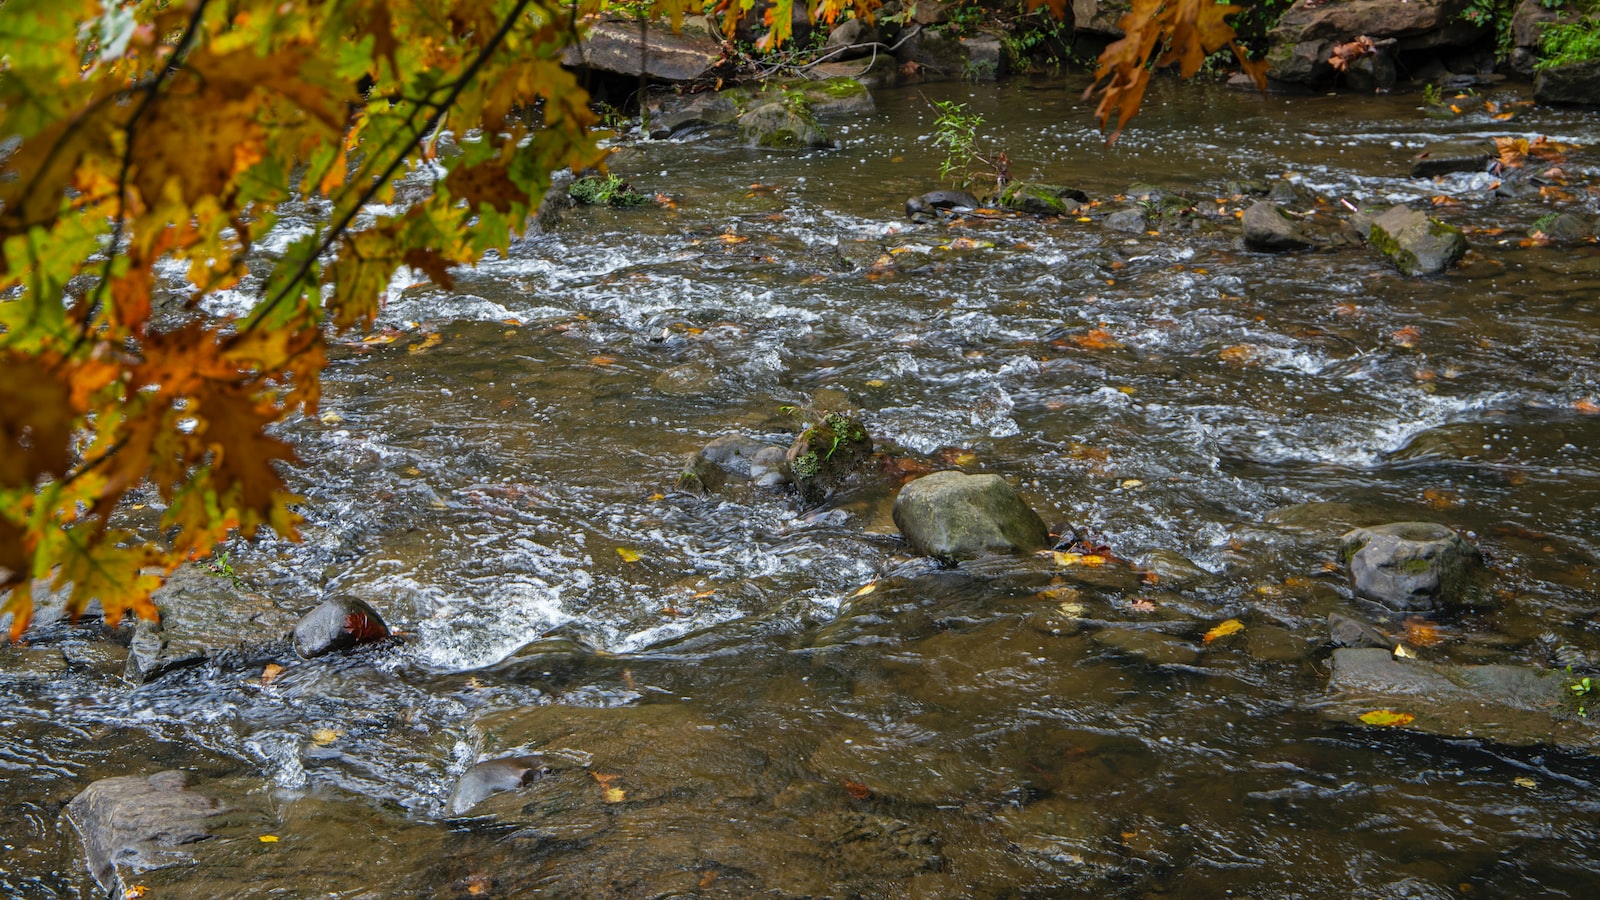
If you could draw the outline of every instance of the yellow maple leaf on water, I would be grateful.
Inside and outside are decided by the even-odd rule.
[[[627,563],[636,563],[642,558],[642,554],[638,551],[629,548],[617,547],[616,551],[620,558]]]
[[[1415,715],[1386,709],[1370,711],[1359,716],[1362,722],[1369,725],[1384,727],[1390,727],[1407,725],[1415,720]]]
[[[1237,619],[1228,619],[1207,631],[1203,637],[1204,642],[1209,644],[1218,639],[1245,630],[1244,624]]]

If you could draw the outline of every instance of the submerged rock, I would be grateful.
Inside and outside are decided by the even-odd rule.
[[[1290,218],[1276,202],[1262,201],[1254,204],[1245,210],[1243,217],[1243,238],[1247,248],[1259,251],[1276,252],[1305,249],[1313,244],[1298,222]]]
[[[1444,737],[1481,739],[1513,746],[1548,744],[1591,752],[1600,747],[1600,730],[1592,723],[1569,712],[1568,679],[1559,671],[1498,664],[1460,666],[1397,658],[1387,649],[1347,648],[1333,651],[1328,689],[1331,701],[1320,709],[1327,718],[1350,724],[1364,724],[1360,716],[1376,711],[1393,711],[1412,717],[1399,727]]]
[[[390,631],[378,613],[366,602],[352,595],[338,595],[324,601],[301,618],[294,628],[293,642],[295,651],[303,658],[310,659],[359,646],[384,640],[390,637]]]
[[[1135,208],[1127,208],[1113,213],[1105,218],[1102,225],[1108,230],[1134,234],[1141,234],[1148,230],[1149,224],[1147,214],[1143,209]]]
[[[893,519],[900,532],[918,553],[946,560],[963,560],[990,554],[1035,552],[1048,546],[1049,532],[1043,521],[999,475],[970,475],[955,471],[941,471],[919,478],[903,487],[893,506]]]
[[[1341,537],[1341,555],[1347,560],[1352,586],[1358,595],[1400,611],[1425,610],[1466,603],[1473,599],[1470,589],[1470,568],[1480,560],[1480,554],[1454,531],[1441,525],[1424,522],[1402,522],[1352,530]]]
[[[1396,645],[1396,640],[1373,626],[1361,620],[1335,612],[1328,615],[1329,640],[1338,647],[1375,648],[1390,649]]]
[[[219,801],[188,789],[188,776],[180,771],[165,771],[149,776],[118,776],[93,782],[68,804],[64,814],[80,836],[88,870],[104,892],[121,896],[124,877],[163,867],[187,863],[194,857],[185,847],[213,836],[208,821],[228,811]]]
[[[1402,273],[1411,276],[1435,275],[1443,272],[1461,258],[1467,250],[1467,243],[1460,229],[1441,222],[1402,205],[1395,207],[1373,219],[1368,237],[1369,245],[1389,259]]]
[[[1410,173],[1412,177],[1427,178],[1458,172],[1483,172],[1492,160],[1498,157],[1498,151],[1494,144],[1481,140],[1455,141],[1431,145],[1411,159]]]

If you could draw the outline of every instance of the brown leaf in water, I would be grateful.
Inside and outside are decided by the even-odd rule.
[[[1416,646],[1430,646],[1442,643],[1445,639],[1437,625],[1422,618],[1413,616],[1406,619],[1404,625],[1406,636],[1406,642]]]
[[[285,671],[284,667],[275,663],[270,663],[265,666],[261,675],[260,680],[263,685],[271,685],[283,671]]]
[[[1108,330],[1098,327],[1083,334],[1072,336],[1071,341],[1081,348],[1091,350],[1103,350],[1120,348],[1124,346],[1114,338]]]
[[[1460,505],[1460,500],[1452,494],[1438,489],[1430,488],[1423,492],[1424,501],[1431,509],[1442,510],[1452,508]]]
[[[1407,325],[1391,333],[1390,337],[1398,346],[1409,349],[1415,348],[1421,336],[1420,330],[1414,326]]]
[[[856,781],[846,780],[843,785],[847,794],[851,799],[860,800],[865,800],[871,796],[871,790],[865,785]]]

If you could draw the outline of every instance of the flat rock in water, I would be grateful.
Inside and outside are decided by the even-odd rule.
[[[88,869],[103,891],[114,892],[125,875],[188,862],[193,858],[184,847],[212,836],[208,821],[226,811],[216,800],[188,789],[186,773],[168,770],[150,776],[118,776],[94,782],[68,804],[65,814],[80,836]]]
[[[242,588],[224,574],[212,574],[196,563],[181,568],[153,597],[162,614],[159,622],[142,621],[137,622],[122,676],[133,684],[146,684],[176,671],[210,661],[229,651],[277,640],[290,626],[293,616],[260,594]]]
[[[1347,648],[1334,651],[1328,688],[1329,702],[1320,708],[1326,719],[1354,725],[1369,725],[1361,717],[1375,712],[1390,711],[1413,717],[1396,727],[1449,738],[1475,738],[1512,746],[1555,745],[1569,750],[1600,751],[1600,729],[1587,719],[1579,717],[1567,707],[1567,679],[1563,672],[1508,665],[1460,666],[1397,658],[1387,649]]]
[[[776,100],[757,105],[741,115],[737,121],[741,141],[748,146],[772,149],[820,149],[832,147],[833,143],[809,111],[785,101]]]
[[[903,487],[893,506],[893,521],[915,550],[925,555],[947,560],[969,559],[990,554],[1028,553],[1043,549],[1048,544],[1048,530],[1041,519],[999,475],[970,475],[955,471],[942,471],[919,478]]]
[[[294,649],[301,657],[309,659],[387,639],[390,635],[389,630],[377,612],[362,599],[349,595],[340,595],[324,601],[305,615],[296,625],[294,631]]]
[[[1460,141],[1431,145],[1411,159],[1410,171],[1411,177],[1426,178],[1458,172],[1482,172],[1498,154],[1497,148],[1489,141],[1476,140],[1472,141]]]
[[[446,805],[449,814],[455,816],[466,815],[476,805],[493,794],[517,789],[529,781],[537,779],[549,771],[540,755],[520,755],[481,761],[469,767],[458,781]]]

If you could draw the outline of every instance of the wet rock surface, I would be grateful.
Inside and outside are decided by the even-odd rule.
[[[709,35],[687,31],[674,33],[671,28],[656,24],[643,30],[636,23],[617,21],[595,23],[590,29],[587,40],[563,52],[562,61],[566,66],[590,68],[618,75],[636,77],[643,76],[669,82],[688,82],[705,76],[720,58],[720,46]]]
[[[1567,679],[1561,672],[1508,665],[1461,666],[1398,658],[1385,649],[1348,648],[1334,651],[1328,689],[1330,701],[1323,714],[1336,721],[1361,725],[1361,716],[1376,709],[1402,712],[1413,717],[1402,728],[1449,738],[1471,738],[1514,746],[1552,745],[1571,750],[1593,752],[1600,748],[1600,728],[1572,711]]]
[[[1353,529],[1341,538],[1341,554],[1347,561],[1352,585],[1358,595],[1397,610],[1427,610],[1471,602],[1477,596],[1471,589],[1470,571],[1481,559],[1479,552],[1449,528],[1432,523],[1408,522]]]
[[[1314,244],[1297,221],[1288,216],[1278,204],[1270,202],[1258,202],[1245,209],[1243,219],[1243,238],[1246,248],[1270,252],[1279,252],[1306,249]]]
[[[1397,206],[1371,220],[1368,236],[1370,246],[1386,257],[1404,274],[1411,276],[1427,276],[1440,274],[1461,259],[1467,249],[1467,243],[1460,229],[1431,218],[1424,213],[1404,206]]]
[[[940,559],[958,560],[993,554],[1034,552],[1047,546],[1048,530],[1041,519],[1000,476],[947,471],[930,474],[904,486],[895,500],[893,516],[897,528],[917,552]]]
[[[380,615],[365,601],[352,595],[340,595],[325,600],[303,616],[294,628],[293,641],[295,652],[303,658],[310,659],[386,640],[390,637],[390,631]]]

